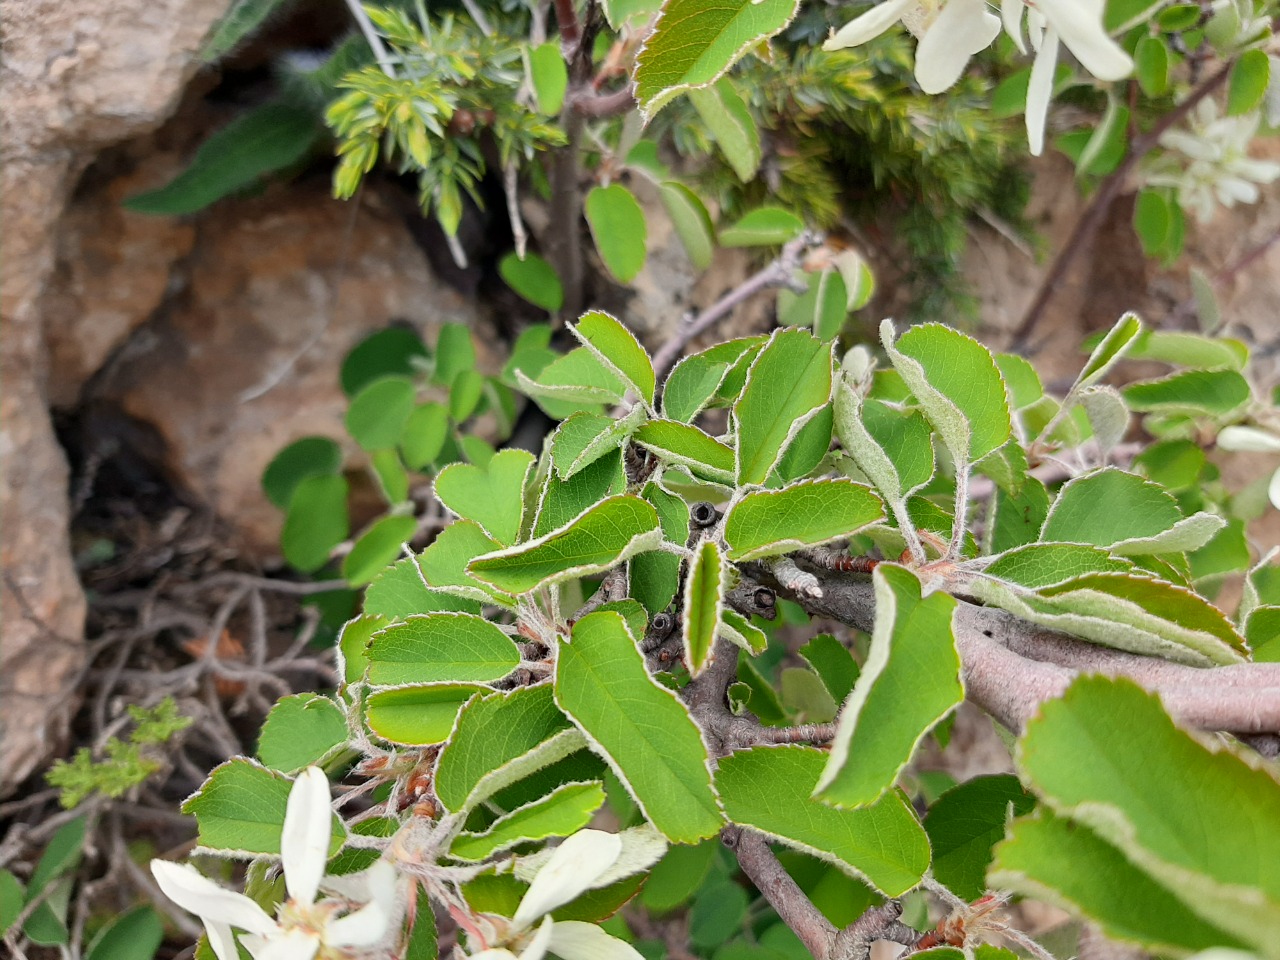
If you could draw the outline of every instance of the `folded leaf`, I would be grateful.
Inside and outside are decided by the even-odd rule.
[[[868,486],[844,479],[802,481],[778,490],[766,490],[749,494],[734,504],[725,520],[724,533],[730,560],[741,561],[779,555],[854,535],[867,526],[884,519],[883,503]]]
[[[838,810],[810,798],[823,765],[826,753],[811,747],[790,746],[784,747],[759,747],[734,753],[720,760],[715,781],[729,819],[767,834],[787,845],[837,866],[846,873],[864,880],[887,896],[897,896],[918,885],[929,863],[929,845],[922,827],[900,792],[892,791],[874,804],[855,810]]]
[[[1112,557],[1103,549],[1082,544],[1060,543],[1036,543],[1011,549],[990,560],[982,571],[987,576],[1008,581],[1029,588],[1039,588],[1062,582],[1087,573],[1121,572],[1132,567],[1128,562]]]
[[[689,423],[713,400],[731,365],[725,362],[708,360],[703,355],[692,355],[681,360],[670,373],[663,388],[662,401],[663,413],[669,419]]]
[[[579,347],[547,364],[537,375],[535,380],[519,369],[514,370],[515,379],[521,391],[534,398],[546,398],[556,401],[568,401],[583,404],[615,404],[621,402],[626,389],[624,382],[601,363],[597,356],[585,347]]]
[[[603,805],[605,798],[603,786],[597,782],[565,784],[546,796],[523,806],[501,817],[481,833],[462,833],[454,841],[449,851],[451,856],[465,860],[480,861],[522,842],[569,835],[587,826],[596,810]]]
[[[493,693],[473,699],[458,716],[456,728],[437,764],[435,778],[436,795],[449,811],[456,813],[473,807],[503,788],[585,747],[585,740],[555,705],[550,685],[544,685],[519,688],[507,693]]]
[[[601,457],[625,443],[633,429],[644,419],[644,410],[638,406],[625,416],[619,419],[586,412],[578,412],[565,419],[556,430],[552,438],[552,461],[561,480],[568,480]]]
[[[644,550],[655,548],[661,539],[658,516],[652,505],[637,497],[628,495],[608,498],[589,509],[567,525],[528,543],[478,558],[469,564],[468,573],[511,594],[525,593],[539,586],[603,571]]]
[[[396,687],[372,692],[365,703],[365,721],[375,734],[388,742],[413,746],[425,746],[443,742],[449,738],[461,707],[477,693],[485,691],[483,687],[468,683],[432,683]]]
[[[728,78],[721,78],[715,84],[689,91],[689,98],[700,118],[714,138],[723,156],[733,168],[739,179],[745,183],[750,182],[755,176],[761,161],[760,135],[755,121],[742,97]]]
[[[1174,527],[1183,517],[1176,500],[1159,486],[1136,475],[1116,468],[1105,468],[1068,481],[1061,489],[1053,503],[1040,534],[1040,540],[1090,544],[1107,548],[1125,541],[1154,537]]]
[[[569,479],[563,479],[553,470],[548,471],[539,499],[532,528],[533,537],[542,536],[570,522],[594,505],[609,496],[622,493],[626,487],[626,478],[621,449],[613,449],[575,471]]]
[[[737,480],[740,485],[763,483],[797,432],[829,402],[832,390],[831,345],[818,340],[806,331],[780,330],[774,333],[751,365],[746,384],[734,408],[737,431]]]
[[[728,590],[731,568],[714,540],[704,540],[698,546],[687,578],[682,610],[683,617],[682,630],[686,666],[692,676],[697,677],[708,664],[720,624],[724,598]]]
[[[622,617],[614,611],[591,613],[574,623],[571,642],[561,645],[557,658],[555,684],[556,701],[612,767],[649,821],[671,841],[689,843],[716,834],[723,822],[711,783],[707,754],[698,729],[675,694],[652,679]]]
[[[400,620],[416,614],[440,611],[480,612],[479,605],[473,597],[491,601],[492,594],[479,591],[480,584],[474,584],[477,589],[469,593],[451,590],[446,585],[437,590],[428,586],[427,571],[431,569],[424,554],[418,558],[406,558],[383,570],[365,590],[363,609],[365,614],[380,616],[392,620]],[[441,535],[464,523],[451,524]],[[471,525],[479,537],[485,537],[478,527]],[[494,544],[485,550],[493,550],[498,545]]]
[[[1089,828],[1182,901],[1190,912],[1229,931],[1268,956],[1280,956],[1280,850],[1280,781],[1261,759],[1236,753],[1222,741],[1212,746],[1175,726],[1156,698],[1126,679],[1087,676],[1076,680],[1061,699],[1045,702],[1039,715],[1029,722],[1016,754],[1019,770],[1054,813]]]
[[[633,333],[612,316],[601,311],[592,311],[583,315],[571,329],[574,334],[612,372],[621,378],[649,405],[653,404],[656,385],[654,370],[650,358]]]
[[[1236,370],[1194,370],[1174,374],[1161,379],[1132,384],[1123,390],[1124,400],[1132,410],[1143,412],[1177,413],[1195,416],[1209,416],[1224,417],[1238,410],[1250,401],[1251,393],[1248,381]]]
[[[1143,330],[1143,323],[1136,314],[1129,312],[1123,315],[1095,347],[1078,376],[1072,392],[1079,388],[1087,386],[1100,380],[1136,343]]]
[[[876,613],[870,653],[849,700],[844,705],[829,758],[814,791],[816,798],[839,807],[860,807],[874,802],[890,789],[928,731],[964,699],[952,623],[956,601],[945,593],[922,596],[920,580],[908,569],[891,564],[879,564],[873,573]]]
[[[733,482],[735,465],[734,450],[693,426],[671,420],[651,420],[638,427],[633,436],[634,442],[656,454],[663,462],[687,467],[693,474],[715,482],[729,484]]]
[[[442,593],[465,597],[484,603],[497,601],[510,604],[512,600],[499,594],[487,585],[469,576],[466,571],[467,565],[476,557],[490,553],[501,548],[500,544],[485,533],[477,523],[469,520],[461,520],[450,524],[438,533],[436,538],[419,557],[422,575],[428,585]],[[480,612],[474,609],[469,612]]]

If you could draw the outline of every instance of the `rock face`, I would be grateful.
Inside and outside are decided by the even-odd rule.
[[[408,322],[431,344],[440,325],[453,320],[473,328],[482,368],[499,367],[493,330],[478,318],[476,305],[436,280],[398,213],[380,204],[376,190],[367,190],[360,206],[331,199],[327,183],[319,178],[248,200],[223,201],[201,216],[181,280],[185,291],[129,343],[110,391],[130,414],[155,426],[168,444],[168,465],[180,483],[237,527],[247,541],[242,546],[259,555],[277,553],[282,514],[264,497],[258,480],[267,463],[283,446],[305,435],[326,435],[353,448],[342,424],[348,403],[338,384],[343,356],[364,336],[395,321]]]
[[[0,797],[8,793],[43,760],[64,730],[75,699],[70,695],[85,654],[79,645],[85,604],[72,564],[67,537],[66,468],[45,407],[47,359],[43,346],[41,299],[53,265],[55,228],[78,175],[98,149],[156,127],[166,118],[194,67],[193,52],[228,4],[222,0],[28,0],[3,5],[5,49],[0,78],[5,93],[0,119],[4,244],[0,277],[4,351],[0,367],[0,448],[3,588],[0,613]]]

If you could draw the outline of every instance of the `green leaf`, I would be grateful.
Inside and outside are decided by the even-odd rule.
[[[537,380],[533,380],[521,370],[515,370],[515,378],[521,391],[538,399],[548,398],[584,404],[615,404],[622,401],[626,388],[622,380],[604,367],[594,354],[584,347],[579,347],[549,363],[538,373]],[[560,413],[556,418],[563,418],[568,413]]]
[[[546,796],[523,806],[501,817],[481,833],[461,833],[450,847],[450,855],[463,860],[480,861],[522,842],[569,835],[588,825],[595,811],[603,805],[605,798],[603,786],[597,782],[565,784]]]
[[[450,322],[441,326],[436,343],[436,361],[433,379],[439,386],[450,387],[461,372],[475,369],[476,363],[475,347],[469,329],[463,324]]]
[[[294,165],[307,155],[316,140],[319,130],[315,115],[310,111],[279,103],[267,103],[243,114],[204,141],[189,166],[166,186],[127,198],[122,204],[124,208],[138,213],[173,216],[194,213],[229,195],[251,186],[263,176]]]
[[[1074,389],[1092,384],[1102,378],[1128,351],[1143,330],[1143,324],[1136,314],[1130,312],[1123,315],[1095,347],[1077,379]]]
[[[385,685],[455,681],[487,682],[500,679],[519,666],[520,654],[512,640],[496,625],[479,617],[462,613],[441,612],[414,616],[386,627],[373,635],[368,650],[369,666],[367,676],[370,684]]]
[[[666,610],[679,589],[680,556],[657,550],[638,554],[629,561],[630,594],[652,615]],[[660,519],[663,539],[684,545],[689,533],[689,509],[683,500],[651,481],[642,489],[642,496],[655,507]]]
[[[232,856],[278,855],[286,807],[292,784],[290,779],[248,759],[236,758],[216,766],[199,790],[182,804],[182,812],[196,817],[198,829],[197,841],[200,847]],[[345,828],[339,818],[334,816],[329,854],[335,854],[345,839]]]
[[[638,275],[645,263],[647,230],[643,209],[629,189],[617,183],[604,187],[593,187],[586,197],[584,209],[599,254],[610,274],[621,283],[628,284]]]
[[[423,471],[438,458],[443,450],[448,434],[448,410],[441,404],[433,402],[417,405],[406,419],[399,441],[399,448],[406,464],[415,471]]]
[[[86,954],[86,960],[152,960],[164,939],[164,924],[159,914],[150,906],[139,906],[111,920],[92,941]]]
[[[809,663],[837,704],[843,703],[852,691],[860,672],[859,666],[845,646],[831,634],[820,634],[798,649],[798,654]]]
[[[326,437],[313,436],[300,439],[283,448],[269,463],[262,476],[262,486],[269,500],[280,509],[287,509],[295,489],[300,482],[310,477],[334,475],[340,472],[342,464],[342,450],[336,442]]]
[[[612,316],[601,311],[589,311],[571,329],[575,336],[612,372],[619,377],[652,407],[656,387],[655,374],[650,358],[633,333]]]
[[[556,702],[592,742],[593,746],[609,763],[651,823],[673,842],[689,843],[716,834],[723,823],[712,787],[707,756],[699,731],[676,694],[654,682],[622,617],[614,611],[590,613],[572,625],[572,642],[560,646],[556,667],[555,688]]]
[[[665,463],[684,466],[695,476],[722,484],[732,484],[735,466],[734,450],[693,426],[673,420],[651,420],[639,426],[632,438],[635,443],[653,452]]]
[[[77,870],[82,858],[86,832],[86,816],[80,815],[68,821],[56,830],[37,863],[28,881],[26,901],[30,902],[52,882]]]
[[[550,686],[546,684],[478,697],[469,703],[458,717],[455,733],[441,754],[436,770],[435,785],[437,795],[448,811],[455,813],[472,808],[505,787],[581,749],[586,741],[556,707]]]
[[[1062,487],[1051,508],[1041,533],[1041,540],[1066,541],[1108,547],[1128,540],[1153,537],[1166,531],[1183,519],[1176,500],[1157,485],[1117,468],[1106,468],[1073,479]]]
[[[852,536],[867,526],[884,518],[883,503],[870,487],[844,479],[803,481],[777,490],[765,490],[747,494],[731,508],[725,520],[724,534],[729,558],[738,562],[782,554]]]
[[[965,698],[952,624],[956,601],[945,593],[922,596],[920,582],[910,570],[891,564],[879,564],[873,573],[876,613],[870,653],[851,696],[844,706],[828,760],[814,794],[825,803],[843,807],[860,807],[874,802],[890,789],[928,731]]]
[[[1062,543],[1037,543],[1016,547],[993,558],[983,571],[986,576],[1004,580],[1029,588],[1037,588],[1059,583],[1087,573],[1122,572],[1132,567],[1128,562],[1115,558],[1102,549],[1082,544]]]
[[[499,263],[499,272],[503,280],[520,296],[534,305],[550,312],[559,311],[563,306],[564,294],[561,282],[553,267],[544,259],[533,253],[526,253],[523,259],[513,252],[503,257]],[[559,51],[553,50],[555,57],[559,60]]]
[[[1048,701],[1028,724],[1016,755],[1019,770],[1054,813],[1090,829],[1184,902],[1187,909],[1275,957],[1280,936],[1280,875],[1273,869],[1280,856],[1280,784],[1262,763],[1234,752],[1224,742],[1211,746],[1174,725],[1156,698],[1126,679],[1089,676],[1077,679],[1061,699]]]
[[[731,225],[721,228],[718,241],[726,247],[775,246],[784,244],[799,235],[804,228],[803,220],[788,210],[774,206],[764,206],[748,212]],[[763,4],[774,0],[762,0]]]
[[[450,418],[456,423],[461,423],[471,417],[476,410],[484,394],[485,384],[485,377],[475,369],[467,369],[459,372],[454,378],[450,387],[448,407]]]
[[[715,237],[714,228],[709,214],[701,199],[683,183],[668,180],[659,185],[660,198],[690,261],[697,270],[704,271],[710,266],[715,247]]]
[[[202,64],[208,64],[220,59],[232,51],[263,25],[266,20],[288,0],[236,0],[218,22],[216,28],[197,55]]]
[[[25,899],[25,891],[22,884],[13,873],[6,869],[0,869],[0,936],[4,936],[9,930],[20,915]]]
[[[844,280],[840,272],[833,267],[828,267],[808,278],[808,288],[804,294],[797,295],[787,288],[780,290],[778,302],[779,322],[790,326],[809,327],[819,339],[830,340],[837,336],[848,312],[848,298]]]
[[[933,323],[912,327],[894,342],[893,324],[886,320],[881,329],[881,337],[890,358],[957,462],[975,462],[1009,440],[1012,430],[1006,389],[991,353],[976,341],[948,327]]]
[[[1139,192],[1135,203],[1134,214],[1134,226],[1142,245],[1144,253],[1148,256],[1158,256],[1164,251],[1173,223],[1173,218],[1170,201],[1162,191],[1147,189]],[[1143,38],[1151,41],[1160,44],[1155,38]]]
[[[746,53],[782,30],[794,18],[798,5],[797,0],[736,0],[720,5],[707,4],[704,0],[669,0],[638,57],[635,74],[636,94],[642,113],[648,118],[673,98],[692,89],[712,84]]]
[[[662,399],[663,414],[669,419],[689,423],[710,403],[715,399],[720,386],[730,371],[730,364],[709,360],[700,354],[684,358],[674,368],[664,384]]]
[[[440,472],[435,481],[435,495],[453,512],[480,525],[487,534],[504,546],[514,544],[520,535],[523,513],[523,494],[525,482],[534,461],[533,455],[524,450],[508,449],[495,454],[486,468],[464,464],[451,465]]]
[[[973,901],[982,896],[986,889],[985,876],[993,856],[993,846],[1004,837],[1007,823],[1015,816],[1029,813],[1036,802],[1013,775],[1002,774],[976,777],[947,791],[930,808],[923,822],[933,851],[932,870],[935,878],[963,900]]]
[[[373,692],[366,701],[365,721],[374,734],[388,742],[413,746],[424,746],[440,743],[449,738],[461,707],[476,694],[485,690],[482,686],[466,683],[432,683],[397,687]]]
[[[564,101],[568,83],[568,71],[558,42],[546,42],[529,51],[530,72],[539,110],[550,117],[560,113]],[[559,306],[547,309],[558,310]]]
[[[722,636],[752,655],[758,655],[768,647],[768,636],[747,619],[726,606],[721,611],[721,623],[719,629]]]
[[[661,3],[657,0],[607,0],[602,5],[609,24],[615,31],[620,29],[624,24],[640,19],[647,20],[660,9]]]
[[[689,912],[689,941],[694,947],[710,950],[720,946],[742,927],[750,902],[748,894],[744,888],[727,879],[715,878],[698,893]]]
[[[413,926],[406,945],[403,960],[439,960],[439,947],[437,930],[431,901],[426,891],[420,888],[417,897]]]
[[[1270,81],[1270,59],[1265,49],[1251,49],[1241,54],[1231,69],[1228,85],[1226,116],[1240,116],[1251,113],[1258,108],[1266,94]]]
[[[403,546],[414,537],[418,524],[414,517],[393,515],[381,518],[357,539],[350,552],[343,560],[342,575],[352,587],[361,587],[371,582],[401,555]]]
[[[702,885],[713,865],[719,845],[718,841],[705,841],[695,845],[673,845],[651,872],[641,893],[640,902],[646,910],[656,914],[662,914],[674,909],[689,900]]]
[[[644,415],[644,409],[637,407],[621,421],[608,416],[584,412],[578,412],[565,419],[554,432],[551,446],[552,462],[559,477],[563,480],[567,480],[606,454],[616,450],[627,441],[630,433]]]
[[[1086,827],[1058,817],[1041,807],[1032,815],[1014,822],[1008,840],[998,845],[989,877],[991,884],[1059,906],[1100,926],[1107,936],[1160,951],[1176,950],[1180,953],[1220,946],[1245,947],[1245,943],[1218,927],[1191,914],[1170,888],[1161,885],[1113,846]]]
[[[1143,92],[1147,97],[1156,98],[1164,95],[1168,90],[1170,60],[1169,51],[1163,37],[1149,35],[1140,38],[1134,52],[1134,76]]]
[[[572,521],[582,513],[608,496],[623,492],[627,484],[621,449],[612,449],[598,459],[576,471],[568,480],[563,480],[552,470],[548,472],[538,504],[533,530],[534,536],[542,536]]]
[[[731,570],[715,541],[707,539],[701,542],[697,548],[686,583],[682,607],[683,620],[682,629],[685,662],[692,677],[698,676],[708,664],[720,624],[724,598],[729,588],[729,577]]]
[[[1224,417],[1236,411],[1249,402],[1251,395],[1248,383],[1241,374],[1233,370],[1194,370],[1174,374],[1160,379],[1133,384],[1123,389],[1124,399],[1131,409],[1138,412],[1180,413],[1195,416],[1204,415]]]
[[[463,591],[433,590],[428,585],[444,588],[449,585],[444,582],[427,581],[424,575],[433,568],[429,565],[428,556],[435,557],[440,543],[456,528],[464,525],[456,522],[446,529],[419,559],[406,558],[381,572],[366,589],[363,609],[366,614],[378,615],[391,619],[402,619],[415,614],[438,611],[458,611],[479,613],[479,606],[471,596],[488,601],[493,599],[491,594],[477,590],[470,593]]]
[[[1104,176],[1114,171],[1123,159],[1128,147],[1128,137],[1130,110],[1115,95],[1109,95],[1107,107],[1097,124],[1092,130],[1084,147],[1076,161],[1077,173]]]
[[[365,614],[351,619],[344,624],[340,632],[337,646],[338,664],[343,682],[348,685],[362,681],[367,664],[366,648],[372,634],[387,624],[390,620],[385,616]]]
[[[296,485],[285,520],[281,538],[282,551],[287,562],[299,570],[310,573],[327,564],[331,550],[345,539],[349,530],[347,507],[348,482],[340,475],[322,475],[306,478]]]
[[[395,449],[384,449],[370,453],[370,464],[383,497],[391,507],[407,503],[409,481],[407,472],[399,454]]]
[[[887,896],[897,896],[918,885],[929,864],[929,842],[909,805],[898,791],[891,791],[874,804],[855,810],[839,810],[810,799],[827,754],[813,747],[756,747],[720,759],[715,781],[729,819],[767,834],[792,847],[833,864],[851,876],[863,879]]]
[[[525,544],[478,558],[469,564],[468,573],[510,594],[522,594],[542,585],[601,572],[638,553],[656,546],[661,540],[658,516],[652,505],[636,496],[612,496],[589,509],[567,525]]]
[[[313,693],[302,693],[281,698],[272,708],[263,724],[257,748],[258,757],[267,766],[285,773],[294,773],[321,760],[337,747],[346,743],[348,734],[344,712],[329,698]]]
[[[728,161],[741,181],[747,183],[753,180],[759,167],[762,155],[758,128],[745,102],[729,78],[722,78],[713,85],[688,91],[688,96],[698,115],[716,142],[723,157]]]
[[[1202,336],[1198,334],[1149,330],[1135,340],[1127,355],[1134,359],[1148,359],[1195,369],[1210,369],[1219,368],[1237,370],[1242,370],[1249,358],[1249,348],[1242,341],[1230,338]]]
[[[900,514],[906,497],[929,481],[934,472],[935,457],[931,426],[919,412],[906,413],[885,403],[864,397],[858,384],[853,383],[854,370],[845,369],[838,384],[834,406],[836,431],[845,450],[860,470]]]
[[[780,674],[780,686],[782,703],[794,717],[797,723],[827,723],[835,719],[839,706],[820,679],[811,669],[797,667],[784,667]]]
[[[997,354],[994,358],[1003,378],[1014,410],[1022,410],[1038,402],[1045,394],[1037,371],[1027,360],[1015,354]]]
[[[429,357],[429,352],[416,332],[399,326],[392,326],[369,335],[353,348],[343,360],[340,376],[343,392],[348,398],[353,397],[372,382],[389,376],[412,377]]]
[[[381,378],[367,385],[352,399],[345,419],[347,430],[363,449],[370,451],[396,446],[400,439],[406,423],[415,406],[415,385],[408,377],[392,376]]]
[[[802,427],[828,404],[832,389],[831,346],[801,330],[777,330],[751,365],[745,385],[734,409],[738,437],[737,450],[737,480],[739,485],[762,484],[782,456],[784,450]]]

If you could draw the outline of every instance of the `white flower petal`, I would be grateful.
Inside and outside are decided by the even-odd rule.
[[[530,942],[519,954],[518,960],[542,960],[546,954],[552,938],[555,924],[550,916],[545,916],[538,930]]]
[[[332,809],[328,780],[321,769],[310,766],[300,774],[290,791],[281,839],[282,860],[286,886],[291,899],[303,905],[315,902],[327,858],[331,834]]]
[[[212,922],[260,934],[270,933],[278,929],[277,925],[255,901],[243,895],[226,889],[205,877],[191,866],[157,859],[151,861],[151,871],[161,889],[169,899],[181,907],[198,916],[207,923]]]
[[[1268,496],[1273,506],[1280,511],[1280,469],[1276,469],[1278,470],[1273,474],[1268,487]]]
[[[241,960],[232,929],[229,925],[211,920],[205,920],[204,924],[208,941],[214,953],[218,960]]]
[[[593,830],[582,830],[565,839],[556,849],[547,863],[534,878],[513,919],[514,928],[520,929],[528,927],[538,918],[569,902],[591,887],[597,877],[604,873],[617,859],[622,847],[621,840],[614,834]]]
[[[1253,183],[1235,177],[1223,175],[1219,178],[1215,185],[1220,202],[1227,207],[1232,207],[1237,202],[1249,204],[1256,202],[1259,196],[1259,191]]]
[[[928,94],[941,93],[955,84],[962,74],[971,56],[990,45],[999,34],[1001,26],[1000,19],[988,12],[984,0],[949,0],[936,20],[918,45],[916,52],[915,76],[923,91]]]
[[[1247,426],[1235,425],[1222,428],[1217,437],[1217,447],[1231,451],[1268,452],[1280,452],[1280,436],[1265,430]]]
[[[1042,43],[1046,24],[1043,16],[1036,8],[1030,8],[1027,17],[1028,34],[1032,48],[1038,52]]]
[[[321,945],[318,936],[309,931],[297,928],[266,936],[248,935],[241,938],[241,942],[255,960],[313,960]]]
[[[1032,68],[1028,88],[1025,117],[1030,153],[1038,157],[1043,151],[1044,133],[1048,107],[1053,91],[1053,82],[1057,59],[1058,39],[1056,31],[1051,26],[1045,32]]]
[[[1245,157],[1234,161],[1231,166],[1231,170],[1236,175],[1260,183],[1270,183],[1280,177],[1280,163],[1253,159]]]
[[[1001,15],[1005,31],[1011,38],[1021,54],[1026,55],[1027,49],[1024,40],[1022,25],[1024,6],[1022,0],[1001,0]]]
[[[1214,162],[1220,159],[1222,153],[1220,146],[1201,137],[1186,131],[1178,130],[1170,130],[1161,135],[1159,140],[1160,144],[1168,149],[1174,149],[1193,159],[1208,162]]]
[[[902,13],[916,0],[887,0],[852,20],[829,38],[824,44],[823,50],[831,51],[858,45],[872,39],[882,33],[900,19]]]
[[[395,912],[397,896],[396,889],[398,876],[394,867],[385,860],[379,860],[367,872],[371,898],[365,907],[328,923],[325,929],[325,944],[336,946],[369,946],[381,940],[385,935]]]
[[[1090,73],[1099,79],[1113,81],[1129,75],[1133,68],[1132,60],[1117,43],[1108,36],[1102,22],[1103,9],[1101,0],[1054,0],[1041,6],[1042,12],[1063,43]]]
[[[564,921],[555,923],[551,939],[551,951],[562,960],[643,960],[643,956],[629,944],[608,934],[595,924],[571,921]]]
[[[519,960],[514,953],[509,950],[502,948],[486,949],[478,954],[468,954],[469,960]]]

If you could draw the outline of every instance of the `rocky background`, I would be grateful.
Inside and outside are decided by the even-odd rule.
[[[0,141],[3,146],[3,357],[0,361],[0,430],[3,602],[0,630],[0,799],[65,751],[90,650],[82,574],[100,543],[103,517],[130,531],[125,567],[91,581],[95,598],[114,584],[167,577],[198,552],[203,564],[272,569],[281,519],[258,485],[262,469],[280,447],[306,433],[344,438],[338,371],[342,356],[362,337],[393,322],[411,324],[429,340],[441,322],[466,322],[492,352],[481,363],[493,370],[526,313],[503,288],[479,238],[478,269],[458,273],[417,217],[412,194],[390,180],[372,181],[356,205],[330,199],[326,165],[186,218],[148,217],[121,209],[122,198],[167,182],[210,131],[231,117],[218,70],[199,66],[195,54],[228,0],[23,0],[5,5]],[[1133,308],[1158,325],[1186,301],[1188,263],[1214,273],[1280,229],[1280,198],[1274,190],[1260,206],[1230,213],[1195,231],[1180,269],[1161,272],[1143,257],[1129,224],[1132,198],[1117,205],[1060,290],[1038,332],[1036,361],[1053,377],[1074,374],[1080,337]],[[709,303],[753,269],[744,252],[723,250],[707,275],[695,276],[661,216],[653,217],[650,262],[631,293],[601,287],[596,294],[656,346],[684,312]],[[967,261],[989,343],[1006,343],[1045,272],[1045,260],[984,224],[975,224]],[[1224,316],[1259,343],[1280,344],[1280,245],[1220,290]],[[1030,217],[1050,252],[1062,244],[1084,205],[1066,161],[1047,158],[1037,163]],[[277,25],[259,49],[239,56],[235,69],[252,70],[287,33],[323,32],[342,14],[326,8]],[[880,265],[881,293],[864,314],[867,325],[902,306],[890,262]],[[768,326],[773,316],[763,297],[724,323],[726,336]]]

